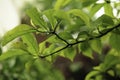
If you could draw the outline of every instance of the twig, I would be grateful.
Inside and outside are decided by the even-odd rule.
[[[63,41],[67,44],[69,44],[66,40],[59,36],[56,32],[57,27],[59,26],[62,20],[59,20],[55,26],[54,30],[52,31],[54,32],[50,32],[55,35],[56,35],[57,38]]]
[[[109,29],[105,32],[99,35],[94,37],[90,37],[89,39],[78,41],[74,43],[69,43],[65,41],[67,40],[62,39],[60,36],[55,33],[54,33],[58,38],[67,43],[68,44],[64,47],[54,52],[47,55],[42,56],[38,56],[41,58],[45,58],[49,56],[53,55],[69,47],[70,46],[78,44],[84,42],[96,39],[96,38],[100,38],[106,35],[107,34],[120,26],[120,24],[117,25]]]
[[[42,56],[38,56],[41,58],[45,58],[49,56],[54,55],[54,54],[59,52],[69,47],[69,45],[66,45],[66,46],[50,54]]]
[[[97,29],[100,34],[102,34],[102,33],[99,28],[98,26]]]
[[[58,39],[62,40],[63,41],[67,44],[69,44],[66,40],[61,37],[55,32],[54,35],[56,35]]]
[[[109,29],[105,32],[99,35],[94,37],[90,37],[90,38],[86,40],[78,41],[74,43],[70,44],[73,45],[87,41],[94,40],[92,39],[100,38],[112,31],[120,26],[120,24],[117,25]]]

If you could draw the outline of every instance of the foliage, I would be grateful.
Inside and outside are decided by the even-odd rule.
[[[42,11],[41,11],[37,8],[33,7],[26,10],[26,14],[30,17],[31,21],[31,25],[27,24],[21,24],[6,33],[2,38],[1,42],[1,46],[3,47],[14,39],[19,37],[21,39],[17,42],[14,42],[10,49],[5,52],[2,53],[0,57],[0,61],[2,61],[9,58],[10,57],[22,55],[20,56],[29,56],[29,58],[25,59],[26,65],[28,72],[30,67],[34,67],[36,71],[35,74],[41,74],[40,76],[34,75],[31,71],[30,75],[33,75],[33,77],[39,77],[36,79],[47,80],[53,80],[57,79],[60,80],[64,80],[58,72],[51,69],[50,69],[51,67],[45,65],[48,65],[46,61],[49,61],[50,63],[54,62],[57,56],[62,56],[67,58],[73,61],[74,58],[76,54],[81,52],[86,56],[90,58],[94,59],[93,52],[99,53],[97,54],[101,56],[102,56],[102,49],[105,44],[110,45],[111,49],[109,53],[106,53],[105,57],[101,61],[98,66],[93,67],[93,70],[86,75],[85,80],[107,80],[110,78],[116,80],[120,79],[120,48],[119,44],[120,38],[120,23],[119,18],[117,18],[120,11],[116,8],[119,6],[120,2],[116,3],[108,0],[106,0],[102,3],[97,3],[97,0],[89,0],[91,1],[83,0],[57,0],[51,8],[49,10],[48,8]],[[45,35],[46,39],[42,42],[38,43],[36,39],[36,34]],[[104,8],[104,14],[99,17],[96,18],[95,14],[102,8]],[[117,15],[113,15],[113,9],[114,7],[117,11]],[[34,80],[30,78],[31,76],[30,77],[29,75],[29,80]],[[113,2],[114,6],[110,6]],[[51,70],[53,71],[53,74],[51,74]],[[75,4],[77,5],[72,5]],[[22,64],[25,62],[21,63]],[[47,77],[44,76],[46,75]]]
[[[40,80],[56,80],[56,79],[60,80],[64,80],[63,76],[61,74],[58,70],[53,68],[52,66],[51,68],[51,65],[44,61],[37,60],[31,59],[31,56],[27,55],[23,55],[25,56],[13,57],[8,59],[4,61],[1,61],[0,66],[0,78],[1,76],[0,80],[6,80],[4,79],[11,80],[37,80],[35,79]],[[28,61],[29,60],[31,61]]]

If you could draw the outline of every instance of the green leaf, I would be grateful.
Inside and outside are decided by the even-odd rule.
[[[114,17],[113,13],[113,9],[111,5],[111,4],[106,3],[104,6],[104,8],[105,14],[111,17]]]
[[[66,32],[79,32],[80,33],[85,31],[88,32],[89,28],[85,26],[71,25],[73,26],[69,26],[66,30]]]
[[[61,5],[65,6],[71,2],[73,0],[64,0],[64,3]]]
[[[10,50],[9,50],[1,55],[0,57],[0,61],[7,59],[14,56],[19,56],[20,55],[27,54],[29,53],[25,51],[20,49],[12,49]]]
[[[39,52],[40,54],[43,53],[44,49],[45,51],[46,45],[46,41],[44,41],[40,43],[39,46]]]
[[[79,17],[85,22],[87,26],[90,26],[90,20],[87,14],[82,11],[78,9],[74,9],[67,12],[70,14],[72,14]]]
[[[56,36],[57,35],[53,35],[46,39],[46,42],[53,43],[61,43],[61,39],[60,41]]]
[[[96,12],[100,10],[100,8],[102,8],[104,4],[103,3],[99,4],[95,3],[91,8],[90,13],[90,17],[92,17]]]
[[[74,38],[72,39],[78,39],[78,41],[81,37],[83,39],[84,38],[88,38],[89,32],[90,29],[88,27],[84,26],[80,26],[74,25],[75,26],[70,26],[67,28],[65,33],[69,33],[67,34],[71,36],[73,37],[71,38],[70,39]],[[67,35],[65,36],[68,37]]]
[[[70,65],[70,70],[73,72],[75,72],[81,69],[83,66],[82,64],[78,62],[75,62]]]
[[[107,27],[108,26],[113,26],[114,24],[113,20],[110,16],[103,14],[103,15],[98,18],[98,19],[94,21],[94,24],[97,26]]]
[[[35,70],[36,68],[39,72],[40,74],[39,77],[40,75],[40,80],[65,80],[62,75],[58,70],[53,67],[52,66],[52,65],[48,63],[48,61],[38,59],[34,62],[33,66],[34,64],[36,66]]]
[[[31,8],[26,11],[27,15],[31,18],[35,25],[39,25],[40,26],[41,25],[41,21],[43,21],[41,18],[42,14],[40,14],[36,8]]]
[[[90,45],[93,50],[99,53],[101,53],[102,49],[102,44],[100,39],[96,39],[91,41],[90,40]]]
[[[22,36],[23,43],[24,42],[27,46],[27,48],[30,53],[36,55],[34,54],[38,54],[39,50],[38,44],[36,38],[34,37],[36,36],[31,33],[27,34],[26,34]]]
[[[73,39],[73,38],[70,32],[64,31],[58,34],[58,35],[64,39],[64,40],[68,40]]]
[[[114,73],[114,70],[110,70],[106,72],[111,76],[115,76],[116,73]]]
[[[52,43],[51,46],[48,42],[49,46],[45,46],[47,47],[44,51],[43,53],[44,55],[49,54],[58,50],[62,48],[63,46],[63,44],[57,43]]]
[[[43,18],[43,14],[39,12],[36,8],[31,8],[27,10],[26,13],[32,20],[33,24],[37,27],[43,28],[43,29],[47,30],[47,27],[45,22]]]
[[[111,54],[109,54],[105,56],[105,59],[102,65],[101,66],[101,70],[105,72],[105,71],[110,69],[116,66],[116,64],[120,64],[120,57],[119,56],[115,56]]]
[[[116,66],[117,72],[116,70],[117,75],[120,75],[120,64],[117,64]]]
[[[103,80],[103,76],[101,75],[97,75],[96,77],[95,75],[95,80]]]
[[[118,34],[112,33],[109,39],[109,43],[111,46],[113,48],[119,52],[120,52],[120,35]]]
[[[63,7],[67,5],[71,0],[57,0],[57,2],[55,4],[54,9],[57,10],[58,10]]]
[[[44,50],[43,55],[46,55],[51,53],[55,51],[55,48],[59,47],[58,46],[54,44],[50,44],[52,45],[46,46],[47,48]],[[49,43],[48,42],[48,44],[49,44]]]
[[[97,1],[95,0],[80,0],[80,1],[81,4],[83,8],[91,5],[92,4],[93,4]],[[79,0],[78,0],[78,1],[79,1]]]
[[[52,43],[46,42],[49,40],[45,41],[39,44],[40,51],[40,55],[48,55],[57,51],[63,48],[64,46],[64,44],[58,42]],[[57,57],[55,56],[58,54],[53,54],[55,55],[51,55],[45,58],[47,60],[51,62],[54,60],[56,59],[53,59]]]
[[[64,57],[65,57],[71,60],[72,62],[76,54],[76,49],[72,47],[69,47],[62,52],[63,54],[64,52]]]
[[[7,32],[6,33],[3,37],[1,42],[2,46],[4,46],[11,41],[16,38],[22,35],[29,33],[35,32],[37,31],[33,29],[35,28],[28,26],[30,25],[22,24],[15,27],[15,28]]]
[[[43,12],[43,13],[48,19],[48,23],[47,21],[48,25],[49,26],[50,26],[53,30],[56,23],[56,20],[54,16],[54,12],[56,12],[52,9],[50,9]]]
[[[28,61],[25,65],[26,71],[28,71],[29,72],[35,60],[32,60]]]
[[[57,1],[54,7],[55,10],[59,10],[63,5],[62,5],[64,1],[65,0],[57,0]]]
[[[82,42],[80,48],[83,53],[83,55],[84,55],[90,58],[93,58],[92,50],[88,42],[84,42],[83,44]]]
[[[0,56],[2,53],[2,48],[0,44]]]
[[[98,71],[92,71],[90,72],[89,72],[85,78],[85,80],[93,80],[91,78],[96,76],[97,75],[101,73]]]
[[[27,47],[26,43],[25,45],[22,41],[16,41],[18,42],[13,42],[11,45],[11,49],[18,49],[27,50],[26,46]]]
[[[57,10],[54,12],[54,16],[59,19],[66,21],[70,21],[70,19],[68,13],[62,10]]]

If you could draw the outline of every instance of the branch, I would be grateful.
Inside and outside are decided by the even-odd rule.
[[[67,44],[69,44],[66,40],[59,36],[56,32],[56,30],[58,26],[61,22],[61,20],[59,20],[56,24],[54,30],[49,32],[43,31],[41,31],[36,28],[33,28],[38,32],[43,33],[47,33],[52,34],[57,36],[57,38],[63,41]]]
[[[55,34],[57,37],[67,43],[68,43],[66,46],[54,52],[47,55],[42,56],[38,56],[41,58],[45,58],[49,56],[53,55],[69,47],[70,46],[71,46],[84,42],[96,39],[96,38],[100,38],[106,35],[110,32],[119,27],[120,25],[120,24],[117,25],[109,29],[103,33],[99,35],[94,37],[90,37],[89,39],[78,41],[74,43],[69,43],[65,41],[67,40],[65,40],[60,37],[58,36],[60,35]]]
[[[66,40],[61,37],[55,32],[56,33],[52,33],[57,36],[57,38],[63,41],[67,44],[69,44]]]
[[[61,22],[63,20],[59,20],[56,24],[54,30],[49,32],[45,31],[41,31],[36,28],[34,28],[37,32],[44,33],[55,33],[58,26]]]
[[[56,32],[57,27],[58,27],[62,20],[60,20],[62,19],[58,20],[57,24],[56,24],[54,29],[52,33],[51,31],[52,34],[56,35],[57,38],[63,41],[67,44],[69,44],[66,40],[59,36]]]
[[[102,33],[99,28],[98,26],[97,29],[100,34],[102,34]]]
[[[86,40],[78,41],[74,43],[71,43],[71,45],[73,45],[87,41],[93,40],[97,38],[100,38],[108,34],[108,33],[112,31],[120,26],[120,24],[117,25],[109,29],[105,32],[99,35],[94,37],[90,37],[90,38]]]
[[[45,58],[49,56],[54,55],[54,54],[59,52],[69,47],[69,45],[66,45],[66,46],[50,54],[42,56],[38,56],[41,58]]]

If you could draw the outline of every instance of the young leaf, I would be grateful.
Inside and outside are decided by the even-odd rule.
[[[27,46],[28,51],[32,54],[38,54],[39,50],[38,44],[36,40],[35,35],[34,35],[31,33],[27,34],[26,34],[22,36],[22,39],[23,41]]]
[[[74,9],[67,12],[70,14],[72,14],[79,17],[85,22],[87,26],[90,26],[90,20],[87,14],[82,11],[78,9]]]
[[[111,46],[112,47],[118,51],[119,53],[120,51],[120,35],[118,34],[112,33],[109,39],[109,42]]]
[[[0,61],[7,59],[11,57],[20,55],[27,54],[29,53],[25,51],[20,49],[12,49],[10,50],[9,50],[1,55],[0,57]]]
[[[15,28],[7,32],[3,37],[1,42],[2,46],[4,46],[11,41],[16,38],[27,33],[31,33],[37,31],[33,29],[35,28],[28,26],[30,25],[22,24],[15,27]]]
[[[111,5],[111,4],[106,3],[104,6],[104,8],[105,14],[111,17],[114,17],[113,13],[113,9]]]
[[[104,4],[102,3],[103,4],[99,4],[95,3],[92,7],[90,11],[90,17],[92,17],[99,9],[100,11],[101,6],[102,8]]]

